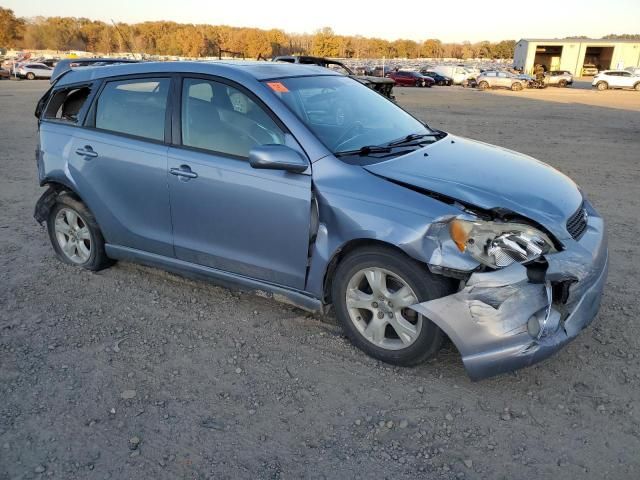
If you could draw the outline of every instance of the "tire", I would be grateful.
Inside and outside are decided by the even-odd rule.
[[[405,307],[417,303],[442,297],[453,292],[452,284],[444,278],[439,278],[418,262],[388,247],[373,246],[354,251],[346,256],[337,267],[333,280],[331,293],[337,318],[347,336],[354,345],[369,355],[386,363],[403,366],[417,365],[435,355],[440,348],[445,336],[436,324]],[[367,272],[371,273],[376,271],[380,272],[385,293],[377,295],[369,282]],[[393,296],[403,284],[407,289],[397,297]],[[402,339],[394,325],[398,325],[406,337]],[[371,326],[375,327],[367,337],[364,332]],[[390,301],[398,302],[394,307]]]
[[[521,83],[520,82],[516,82],[512,84],[511,89],[513,91],[519,91],[523,89],[523,87]]]
[[[481,90],[485,90],[489,89],[489,85],[488,82],[484,81],[482,81],[478,84],[478,88]]]
[[[596,84],[596,88],[600,91],[603,91],[608,89],[609,88],[607,82],[601,81]]]
[[[560,80],[558,83],[558,87],[565,88],[567,85],[567,81],[565,80]]]
[[[31,73],[33,72],[29,72],[26,74],[26,78],[29,80],[35,80],[35,74]]]
[[[633,90],[640,91],[640,82],[639,82],[635,84],[633,88],[635,89]]]
[[[115,263],[105,255],[104,238],[93,215],[84,204],[69,194],[63,193],[56,198],[56,202],[50,210],[47,220],[47,227],[50,240],[59,259],[67,264],[84,268],[93,271],[97,271],[105,268]]]

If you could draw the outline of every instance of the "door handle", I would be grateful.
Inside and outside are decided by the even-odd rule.
[[[85,157],[85,159],[90,158],[94,158],[98,156],[98,153],[94,151],[92,147],[90,145],[86,145],[82,148],[80,148],[76,149],[75,153],[81,156]]]
[[[182,165],[178,168],[171,168],[170,171],[171,174],[177,176],[185,178],[183,179],[188,179],[197,178],[198,174],[192,171],[188,165]]]

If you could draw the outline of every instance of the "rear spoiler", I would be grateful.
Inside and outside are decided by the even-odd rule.
[[[63,59],[57,64],[50,79],[50,83],[53,83],[63,75],[74,68],[73,64],[81,63],[85,63],[84,67],[95,66],[91,64],[104,64],[102,66],[108,66],[123,63],[138,63],[141,61],[132,59],[120,58],[117,59],[113,58],[79,58],[75,59]]]

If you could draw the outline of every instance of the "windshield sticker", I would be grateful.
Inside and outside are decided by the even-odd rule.
[[[285,85],[280,82],[267,82],[267,84],[273,91],[282,93],[289,92],[289,91]]]

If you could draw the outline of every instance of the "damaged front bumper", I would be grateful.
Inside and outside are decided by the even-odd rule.
[[[593,320],[599,308],[608,268],[608,252],[603,220],[594,211],[590,211],[588,229],[579,241],[568,240],[563,251],[545,256],[548,266],[543,283],[534,283],[529,280],[526,267],[517,263],[501,270],[472,274],[464,287],[456,293],[442,298],[414,305],[411,308],[433,321],[447,334],[461,353],[463,362],[470,377],[476,380],[531,365],[548,357],[574,338]]]

